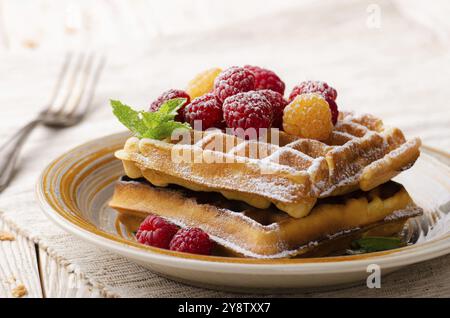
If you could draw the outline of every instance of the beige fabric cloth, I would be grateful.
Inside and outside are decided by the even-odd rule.
[[[380,1],[381,21],[380,28],[368,28],[366,9],[370,2],[351,1],[327,2],[296,9],[287,9],[212,31],[157,38],[143,51],[124,44],[108,51],[108,63],[97,92],[89,118],[79,126],[56,133],[52,129],[42,128],[35,132],[22,153],[20,168],[13,183],[0,197],[0,216],[23,233],[36,241],[70,270],[81,274],[92,284],[103,288],[105,295],[128,297],[170,297],[237,296],[233,294],[191,287],[165,279],[121,257],[93,247],[65,233],[50,222],[41,212],[34,198],[34,186],[39,174],[53,158],[78,144],[123,129],[112,116],[108,104],[108,98],[120,99],[131,105],[144,107],[165,88],[182,87],[198,71],[209,67],[251,64],[261,65],[275,70],[287,82],[287,92],[295,84],[305,79],[322,79],[337,88],[339,108],[372,113],[383,118],[387,124],[399,126],[410,136],[419,135],[426,144],[443,149],[450,149],[450,90],[450,55],[448,46],[430,29],[404,17],[390,2]],[[33,117],[49,96],[62,56],[54,52],[40,52],[33,54],[0,53],[0,139],[6,138],[20,125]],[[351,297],[406,296],[450,296],[450,255],[429,262],[415,265],[383,278],[381,290],[368,290],[365,285],[344,289],[338,288],[317,292],[297,292],[289,296],[322,297],[347,296]]]

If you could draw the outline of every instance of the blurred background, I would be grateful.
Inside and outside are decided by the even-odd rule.
[[[64,54],[68,49],[106,53],[108,60],[93,106],[94,123],[105,127],[98,130],[100,135],[121,129],[109,114],[108,98],[118,98],[143,109],[162,91],[171,88],[183,88],[195,74],[208,67],[253,64],[273,69],[287,83],[287,95],[293,86],[306,79],[314,79],[326,81],[338,90],[338,104],[340,108],[373,113],[384,118],[388,124],[397,125],[411,135],[420,135],[426,143],[436,147],[449,149],[449,138],[450,105],[450,50],[450,2],[443,0],[428,2],[417,0],[385,0],[381,1],[329,0],[242,1],[174,0],[167,1],[123,0],[0,0],[0,108],[2,116],[1,137],[34,115],[48,98]],[[80,125],[80,135],[88,134]]]

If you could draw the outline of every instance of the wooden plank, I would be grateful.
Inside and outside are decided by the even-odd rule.
[[[37,298],[43,297],[40,280],[36,254],[35,244],[23,236],[14,231],[10,228],[0,219],[0,235],[3,239],[0,238],[0,298],[26,297]]]
[[[22,292],[22,285],[27,293],[21,297],[38,298],[96,298],[105,296],[100,289],[92,286],[83,278],[81,274],[75,272],[69,267],[65,266],[51,256],[43,249],[38,247],[30,240],[14,231],[9,227],[0,219],[0,298],[13,298],[18,296]]]
[[[39,265],[42,282],[42,286],[44,290],[44,297],[49,298],[99,298],[104,297],[103,293],[99,289],[92,286],[82,277],[82,275],[72,270],[70,266],[65,266],[59,262],[55,258],[51,256],[43,249],[39,247]]]

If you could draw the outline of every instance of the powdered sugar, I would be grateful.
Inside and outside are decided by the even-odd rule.
[[[331,239],[335,239],[339,237],[344,236],[351,233],[359,231],[361,229],[358,227],[356,227],[352,229],[349,229],[337,232],[333,234],[325,236],[327,237],[327,238],[331,240]]]
[[[404,209],[395,211],[391,214],[384,218],[384,221],[388,222],[393,221],[400,219],[404,219],[417,215],[418,212],[422,212],[422,209],[414,205],[409,205]]]
[[[139,142],[139,151],[128,155],[141,170],[152,169],[162,174],[171,176],[173,182],[180,180],[193,184],[200,191],[231,192],[237,194],[242,193],[248,196],[255,195],[276,204],[283,203],[280,207],[289,213],[289,205],[297,205],[306,199],[311,200],[318,197],[322,198],[338,193],[342,189],[358,187],[362,177],[372,178],[374,168],[378,175],[385,175],[389,177],[412,165],[411,159],[407,158],[402,162],[403,166],[394,165],[393,159],[418,150],[417,144],[406,142],[391,150],[387,141],[390,137],[391,130],[383,130],[381,120],[369,115],[357,116],[343,112],[341,118],[332,134],[330,145],[313,140],[301,139],[294,140],[291,136],[285,136],[280,132],[282,139],[291,140],[280,145],[261,141],[246,141],[217,130],[213,132],[193,132],[201,138],[188,142],[172,142],[144,139]],[[347,141],[342,145],[334,145],[332,140],[341,141],[343,137]],[[215,145],[221,142],[227,143],[219,148]],[[228,143],[233,146],[227,150]],[[127,149],[132,149],[128,144]]]

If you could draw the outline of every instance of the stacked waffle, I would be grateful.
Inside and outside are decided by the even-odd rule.
[[[160,216],[182,227],[197,227],[209,234],[228,254],[259,258],[271,258],[318,255],[327,255],[346,248],[349,241],[361,235],[392,236],[399,232],[408,218],[416,216],[421,213],[402,186],[390,180],[400,172],[412,166],[419,155],[420,139],[407,140],[399,129],[385,127],[380,119],[370,115],[357,116],[342,112],[326,141],[304,138],[277,131],[257,140],[246,140],[219,130],[207,131],[192,130],[175,140],[131,137],[115,156],[123,162],[126,176],[118,182],[110,205],[121,213],[142,216],[152,214]]]

